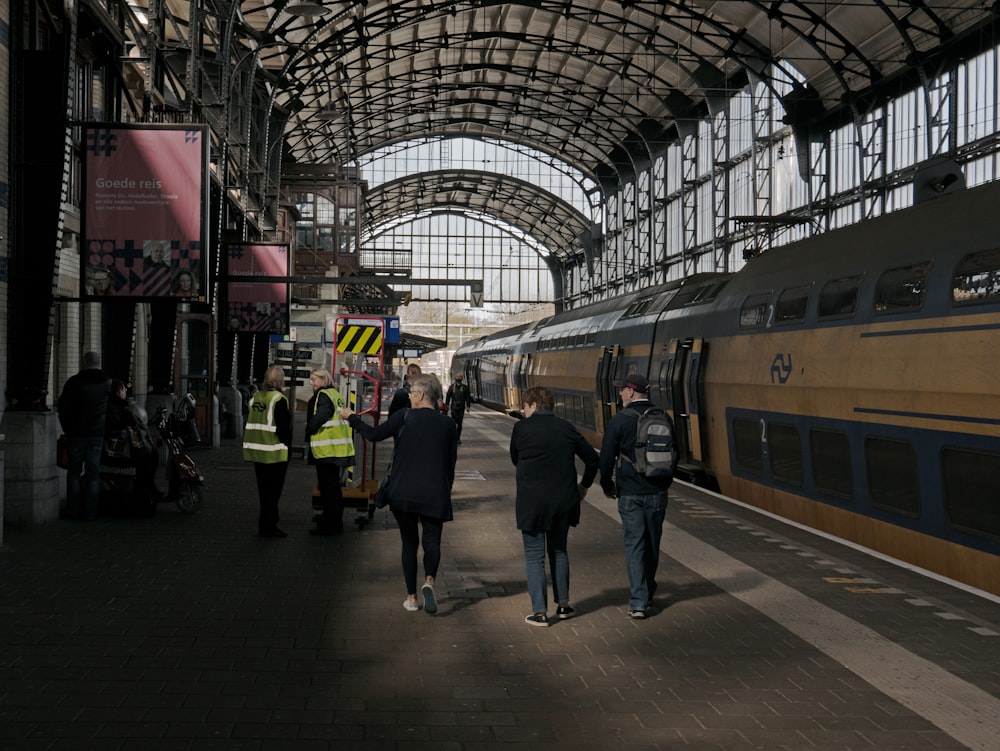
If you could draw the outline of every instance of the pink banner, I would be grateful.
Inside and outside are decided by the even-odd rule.
[[[133,298],[158,298],[168,296],[205,301],[207,291],[205,241],[207,201],[207,129],[203,126],[108,126],[91,126],[85,130],[83,246],[84,286],[83,297],[123,296]]]
[[[227,313],[228,329],[236,331],[278,333],[287,333],[289,329],[289,286],[288,282],[264,281],[254,281],[254,277],[287,277],[289,273],[289,246],[281,244],[244,243],[227,245],[227,253],[229,281],[227,285]],[[246,277],[246,281],[234,281],[234,277]]]

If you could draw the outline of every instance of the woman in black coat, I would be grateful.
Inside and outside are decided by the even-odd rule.
[[[453,518],[451,495],[457,457],[457,431],[454,421],[437,408],[443,394],[440,383],[434,374],[419,374],[410,379],[410,408],[396,411],[378,426],[370,426],[347,408],[340,409],[340,415],[368,441],[377,442],[390,437],[394,438],[393,458],[388,483],[389,506],[399,526],[402,543],[402,565],[408,595],[402,606],[409,611],[419,610],[416,594],[417,574],[417,551],[422,542],[425,579],[421,590],[424,610],[431,615],[437,611],[434,583],[440,565],[443,524]]]
[[[598,453],[569,422],[555,416],[553,395],[547,388],[533,387],[523,397],[525,418],[513,426],[510,446],[511,459],[516,468],[516,520],[524,545],[528,589],[533,612],[524,619],[529,625],[548,626],[545,562],[547,548],[557,617],[563,619],[571,617],[575,611],[569,604],[568,529],[579,522],[580,503],[596,476],[599,466]],[[576,464],[577,456],[585,463],[583,476],[578,483]]]

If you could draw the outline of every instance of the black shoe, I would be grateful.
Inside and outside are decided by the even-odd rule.
[[[575,614],[575,609],[567,605],[568,606],[559,606],[557,609],[557,616],[561,619],[567,619],[573,617]]]
[[[645,619],[647,614],[645,610],[629,610],[629,616],[633,619],[639,620],[641,619]]]
[[[287,533],[280,529],[276,527],[272,529],[259,532],[259,536],[265,538],[282,538],[287,537]]]
[[[525,622],[530,625],[534,626],[549,627],[549,620],[546,613],[535,613],[525,617]]]

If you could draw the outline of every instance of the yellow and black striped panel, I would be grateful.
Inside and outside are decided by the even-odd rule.
[[[382,351],[383,337],[382,328],[378,326],[367,326],[355,324],[347,324],[338,326],[336,350],[341,353],[351,353],[373,355],[378,355]]]

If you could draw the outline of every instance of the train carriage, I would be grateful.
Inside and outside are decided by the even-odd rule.
[[[456,367],[478,369],[488,356],[518,362],[519,386],[546,385],[557,394],[562,415],[574,422],[596,447],[606,422],[618,408],[610,383],[633,370],[645,373],[653,386],[652,397],[674,415],[686,477],[758,507],[1000,595],[1000,290],[1000,183],[938,197],[924,204],[766,252],[734,274],[702,275],[554,316],[520,332],[517,353],[504,335],[467,344],[456,353]]]

